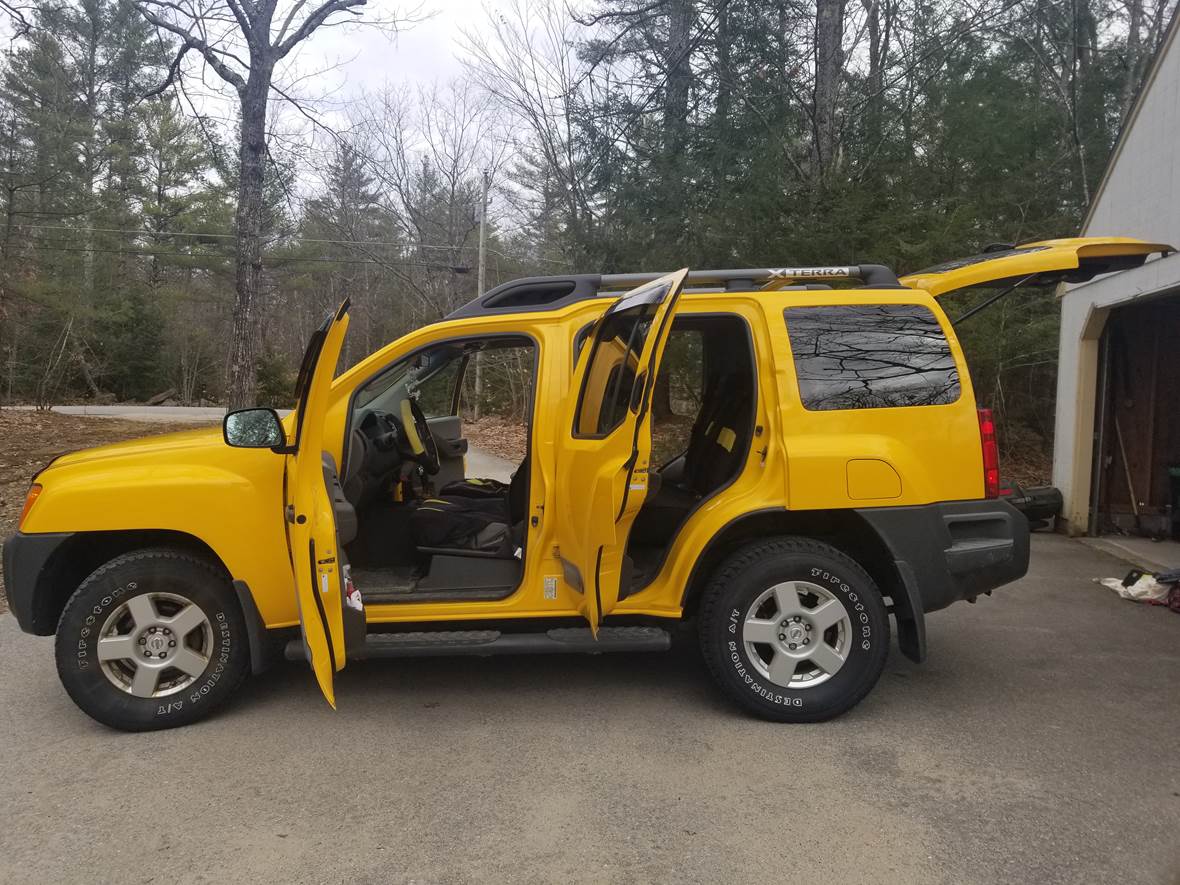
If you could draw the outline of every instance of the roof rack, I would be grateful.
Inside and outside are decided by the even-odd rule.
[[[501,284],[457,309],[447,316],[447,320],[491,314],[554,310],[569,304],[602,296],[615,295],[663,276],[668,272],[644,272],[612,274],[579,274],[522,278]],[[830,281],[859,280],[863,286],[871,288],[903,288],[892,270],[882,265],[862,265],[701,270],[689,271],[686,280],[687,291],[734,291],[779,290],[787,288],[827,288],[816,284]]]

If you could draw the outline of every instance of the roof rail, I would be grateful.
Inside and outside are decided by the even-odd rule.
[[[501,284],[457,309],[447,316],[448,320],[482,315],[554,310],[572,303],[605,295],[615,295],[663,276],[667,272],[644,272],[612,274],[575,274],[517,279]],[[802,288],[825,281],[858,280],[869,288],[903,288],[892,270],[882,265],[863,265],[702,270],[690,271],[685,282],[695,291],[751,291],[789,287],[794,284]]]
[[[862,265],[701,270],[689,271],[685,284],[708,285],[719,285],[731,291],[748,291],[757,287],[803,282],[842,280],[859,280],[867,287],[900,287],[897,277],[890,269],[882,265]],[[631,288],[662,277],[666,272],[602,274],[602,291]]]

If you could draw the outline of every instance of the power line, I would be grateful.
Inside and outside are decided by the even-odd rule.
[[[190,258],[225,258],[229,257],[211,253],[197,253],[174,250],[149,250],[48,246],[39,244],[37,248],[48,251],[79,253],[118,254],[142,256],[146,257],[175,256]],[[372,264],[380,266],[386,266],[391,263],[367,258],[348,259],[324,257],[271,256],[262,256],[267,261],[284,264],[304,263],[357,264]],[[397,267],[420,267],[440,269],[448,269],[456,273],[465,274],[471,270],[466,266],[424,262],[414,262],[398,261]]]
[[[154,231],[143,229],[133,229],[56,225],[18,224],[15,227],[33,230],[57,230],[78,233],[109,233],[156,237],[186,237],[220,239],[235,239],[238,235],[227,232],[173,231]],[[457,245],[419,244],[395,241],[328,239],[303,237],[286,237],[286,239],[310,243],[346,245],[391,246],[406,248],[424,248],[445,250],[470,249],[475,247]]]
[[[151,230],[57,225],[15,224],[15,228],[30,230],[54,230],[75,233],[105,233],[162,238],[167,237],[180,237],[218,239],[236,239],[237,234],[224,232],[152,231]],[[380,246],[407,249],[430,249],[444,251],[478,251],[478,245],[445,245],[392,241],[329,239],[293,236],[284,238],[296,242],[333,245],[368,247]],[[488,247],[487,252],[511,260],[523,260],[518,257]],[[569,265],[565,261],[536,257],[529,259],[554,264]]]

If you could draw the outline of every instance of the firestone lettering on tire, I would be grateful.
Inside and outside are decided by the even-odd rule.
[[[101,599],[99,604],[92,607],[91,612],[87,615],[79,632],[79,639],[77,645],[76,663],[79,670],[88,670],[90,666],[90,644],[89,639],[97,619],[101,615],[116,601],[126,593],[138,589],[138,582],[130,581],[116,589]]]

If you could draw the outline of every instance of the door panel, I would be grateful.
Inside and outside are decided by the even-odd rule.
[[[436,443],[441,468],[434,479],[434,484],[440,488],[450,482],[465,479],[465,458],[468,446],[467,440],[462,436],[462,419],[458,414],[433,418],[428,418],[427,423]]]
[[[1092,237],[1049,240],[1025,244],[950,261],[902,277],[899,283],[910,288],[925,290],[936,297],[963,289],[980,286],[1029,285],[1052,285],[1061,282],[1082,283],[1096,276],[1142,265],[1151,254],[1176,251],[1170,246],[1121,237]]]
[[[687,268],[639,287],[618,300],[597,321],[579,357],[566,406],[557,463],[558,548],[566,582],[583,596],[579,609],[595,631],[603,615],[613,610],[628,570],[624,552],[631,524],[646,498],[651,449],[650,430],[650,403],[657,369]]]
[[[304,644],[311,666],[326,700],[335,708],[333,673],[345,665],[346,651],[344,605],[363,612],[359,596],[351,586],[338,537],[333,490],[336,485],[334,463],[324,464],[324,421],[331,382],[348,324],[348,301],[314,334],[301,373],[296,420],[296,437],[288,450],[285,481],[286,499],[285,513]]]

